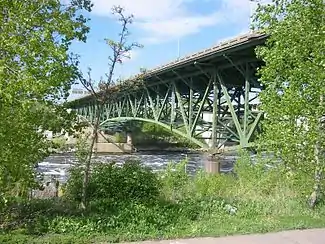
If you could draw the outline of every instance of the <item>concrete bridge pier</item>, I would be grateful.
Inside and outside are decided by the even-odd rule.
[[[220,173],[220,164],[219,162],[207,161],[206,161],[204,166],[205,170],[207,173],[218,174]]]
[[[126,143],[132,146],[133,146],[132,133],[130,132],[126,132]]]
[[[98,132],[97,139],[95,145],[95,151],[98,153],[131,153],[133,150],[132,138],[132,134],[131,133],[127,133],[127,138],[126,143],[120,143],[114,142],[112,138],[111,139],[109,135],[105,135],[104,132],[100,132],[99,134]]]
[[[204,168],[207,173],[218,174],[220,173],[220,162],[218,158],[218,157],[215,156],[215,154],[209,154],[207,157],[207,158],[204,163]]]

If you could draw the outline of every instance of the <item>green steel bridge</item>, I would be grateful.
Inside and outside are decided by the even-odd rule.
[[[264,44],[267,37],[262,34],[253,33],[238,37],[210,48],[177,60],[148,71],[128,81],[127,89],[118,89],[109,95],[101,118],[101,127],[104,131],[108,123],[126,121],[143,121],[153,123],[168,129],[177,134],[187,138],[204,149],[217,150],[229,146],[249,147],[255,136],[260,130],[259,123],[262,118],[263,114],[259,109],[258,93],[263,89],[256,75],[256,68],[262,65],[262,61],[256,58],[255,47]],[[72,102],[71,106],[76,110],[78,114],[92,123],[96,109],[94,96],[88,95]],[[142,85],[136,85],[140,79]]]

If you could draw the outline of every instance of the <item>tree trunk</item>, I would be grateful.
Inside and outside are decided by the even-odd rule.
[[[80,206],[82,209],[86,209],[88,204],[88,194],[87,190],[89,182],[90,172],[91,165],[91,161],[96,140],[97,140],[97,133],[99,129],[100,118],[101,112],[101,106],[97,105],[97,114],[92,133],[91,143],[89,149],[87,160],[86,159],[85,166],[83,180],[82,193],[82,197],[81,201]]]
[[[314,180],[314,184],[313,191],[310,197],[309,204],[310,208],[314,208],[319,201],[321,196],[321,189],[322,173],[324,168],[323,163],[324,162],[322,157],[324,157],[323,152],[321,149],[320,143],[320,139],[318,139],[314,148],[314,157],[315,163]],[[318,135],[322,137],[322,117],[319,118],[318,127]],[[323,96],[320,96],[320,102],[319,104],[321,108],[323,105]]]
[[[320,153],[319,145],[318,142],[315,146],[314,154],[315,160],[316,166],[315,164],[314,180],[314,184],[313,191],[310,197],[309,206],[312,208],[314,208],[318,202],[321,194],[321,186],[322,172],[321,161],[319,157]]]

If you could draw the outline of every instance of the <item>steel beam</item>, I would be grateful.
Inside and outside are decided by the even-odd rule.
[[[188,124],[188,119],[186,115],[182,99],[179,91],[175,83],[173,83],[175,88],[175,91],[177,99],[177,103],[181,113],[183,121],[187,134],[190,135],[190,130]]]
[[[212,125],[212,144],[211,146],[213,150],[217,147],[217,139],[218,141],[217,134],[218,114],[218,97],[219,89],[218,87],[217,76],[215,72],[213,75],[213,106]]]
[[[189,97],[188,114],[188,127],[190,128],[189,132],[189,136],[193,136],[192,130],[191,127],[192,129],[193,119],[193,109],[194,111],[193,104],[193,100],[194,94],[192,86],[193,88],[193,78],[190,79],[189,93]]]
[[[210,78],[209,81],[208,86],[207,86],[204,94],[201,101],[199,109],[193,123],[191,130],[191,134],[193,134],[197,125],[198,120],[200,116],[206,100],[208,96],[209,92],[211,88],[212,78]]]
[[[240,142],[241,146],[245,146],[247,144],[245,140],[245,136],[243,134],[240,124],[232,103],[230,97],[228,93],[227,87],[226,87],[222,77],[219,72],[217,74],[220,85],[226,100],[234,123],[238,134],[240,139]]]
[[[245,92],[244,107],[244,111],[243,128],[243,132],[245,136],[247,133],[249,109],[249,97],[250,87],[249,78],[248,67],[246,64],[245,81],[245,89],[244,94]]]

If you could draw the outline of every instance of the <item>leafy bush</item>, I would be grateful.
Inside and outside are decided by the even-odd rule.
[[[199,170],[194,176],[190,176],[187,172],[187,162],[188,161],[184,160],[179,163],[172,163],[168,164],[167,168],[160,174],[161,186],[162,184],[161,190],[163,197],[168,200],[176,201],[189,198],[199,200],[206,199],[210,197],[214,198],[222,196],[223,197],[226,195],[225,192],[229,191],[229,187],[236,184],[235,178],[230,175],[226,175],[210,174],[203,170]]]
[[[161,177],[162,189],[161,187],[162,193],[164,198],[168,200],[176,200],[176,201],[183,198],[187,195],[188,191],[188,187],[190,180],[190,176],[186,173],[186,169],[187,161],[185,160],[177,164],[175,163],[169,163],[166,169],[162,172],[160,176]]]
[[[124,143],[126,140],[122,133],[116,132],[114,135],[114,139],[116,143]]]
[[[150,137],[154,140],[165,140],[169,141],[171,138],[172,133],[168,130],[158,125],[152,123],[148,123],[144,122],[142,126],[142,132],[146,135],[150,135]]]
[[[235,194],[244,194],[246,197],[251,196],[268,196],[278,190],[278,184],[284,182],[282,178],[283,176],[278,167],[270,168],[266,167],[266,163],[261,158],[255,163],[252,162],[248,154],[244,152],[242,152],[240,157],[236,164],[234,169],[236,173],[237,177],[237,187],[233,189],[236,190]]]
[[[48,231],[47,224],[48,220],[56,216],[61,216],[63,215],[68,217],[70,216],[79,215],[80,211],[75,204],[61,199],[53,200],[55,199],[36,199],[32,200],[22,199],[16,199],[7,203],[6,207],[1,209],[0,219],[0,223],[2,227],[2,230],[10,230],[22,228],[26,228],[29,233],[38,234],[44,233]]]
[[[153,124],[154,123],[142,122],[137,129],[133,130],[133,141],[134,145],[143,145],[154,146],[154,145],[158,146],[163,145],[167,147],[171,144],[173,144],[173,146],[185,148],[197,148],[198,146],[186,138],[176,134],[165,128],[159,125]],[[186,133],[185,127],[177,128],[185,133]]]
[[[127,161],[122,166],[118,166],[114,163],[106,164],[98,164],[93,167],[88,188],[89,197],[90,201],[94,201],[107,200],[115,202],[134,201],[145,203],[151,202],[158,199],[160,187],[160,182],[156,174],[152,172],[149,168],[145,167],[136,161]],[[65,195],[69,198],[76,201],[80,201],[81,197],[82,181],[82,168],[74,168],[71,172],[70,178],[65,188]]]
[[[67,148],[66,143],[66,139],[63,137],[56,137],[52,139],[53,146],[54,148],[62,151],[66,149]]]

